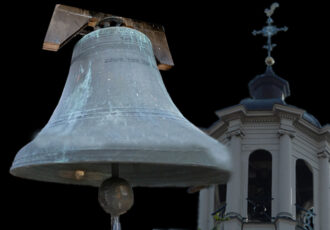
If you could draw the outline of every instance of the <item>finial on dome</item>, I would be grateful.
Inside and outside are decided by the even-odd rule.
[[[265,62],[268,68],[272,68],[270,67],[275,64],[275,60],[274,59],[271,55],[271,52],[276,45],[277,44],[272,44],[271,37],[276,34],[280,31],[286,31],[289,29],[285,26],[281,28],[277,28],[276,26],[272,25],[273,21],[273,19],[271,17],[273,14],[276,8],[279,7],[279,3],[276,2],[272,4],[269,9],[265,9],[265,11],[264,11],[268,18],[267,21],[267,26],[263,27],[262,29],[258,31],[255,30],[251,33],[254,35],[261,34],[265,37],[267,37],[267,44],[262,47],[268,50],[268,55],[265,60]]]

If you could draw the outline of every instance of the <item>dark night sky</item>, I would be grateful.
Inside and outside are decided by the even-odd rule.
[[[239,103],[241,99],[249,96],[247,85],[250,80],[265,70],[264,59],[267,53],[262,47],[267,40],[261,36],[255,37],[250,33],[255,29],[260,29],[265,25],[266,17],[263,11],[273,1],[219,1],[219,4],[203,2],[198,4],[188,3],[181,6],[177,3],[154,1],[152,5],[146,3],[135,6],[126,2],[119,2],[93,0],[88,2],[80,1],[13,1],[3,6],[2,58],[2,88],[4,132],[4,144],[2,172],[5,181],[1,190],[5,213],[3,226],[8,224],[14,229],[93,229],[109,229],[109,218],[98,205],[96,188],[62,185],[30,181],[12,177],[8,173],[12,161],[17,151],[32,139],[33,135],[46,124],[60,97],[68,72],[74,42],[69,43],[57,53],[43,51],[41,47],[55,4],[59,3],[102,12],[158,23],[164,25],[169,45],[175,64],[173,69],[162,74],[166,86],[173,100],[182,113],[194,124],[201,127],[207,127],[217,120],[213,111]],[[274,42],[278,44],[273,53],[276,62],[274,69],[277,74],[289,81],[292,95],[285,102],[304,109],[319,119],[322,125],[330,122],[329,97],[329,32],[329,10],[323,1],[277,1],[281,4],[274,15],[275,24],[281,27],[285,25],[289,27],[289,31],[275,36]],[[197,214],[197,194],[188,195],[185,189],[144,189],[140,188],[135,191],[136,202],[134,208],[122,217],[123,229],[145,229],[150,230],[154,227],[178,227],[195,229]]]

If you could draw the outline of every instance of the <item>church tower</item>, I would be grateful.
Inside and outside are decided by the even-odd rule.
[[[250,98],[243,99],[239,104],[216,112],[219,120],[206,131],[211,136],[228,146],[232,155],[234,172],[226,185],[218,185],[200,190],[199,213],[199,230],[205,230],[217,229],[222,230],[245,230],[249,229],[268,230],[330,230],[330,125],[321,126],[317,119],[302,109],[286,103],[284,99],[290,95],[289,83],[274,73],[272,66],[275,62],[270,53],[275,46],[271,41],[272,36],[281,31],[287,31],[286,27],[278,28],[274,25],[271,17],[278,5],[274,3],[270,8],[265,10],[267,17],[267,25],[259,31],[253,31],[254,35],[260,34],[267,38],[267,43],[264,47],[269,52],[266,61],[266,72],[253,78],[249,84]]]

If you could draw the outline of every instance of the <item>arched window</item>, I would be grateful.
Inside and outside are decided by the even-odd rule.
[[[313,218],[314,214],[313,205],[313,175],[311,167],[302,159],[298,159],[296,162],[296,213],[298,225],[301,229],[309,230],[313,230]]]
[[[249,162],[248,199],[248,217],[250,221],[267,222],[271,221],[272,182],[272,157],[269,151],[263,150],[256,150],[251,154],[249,158]]]

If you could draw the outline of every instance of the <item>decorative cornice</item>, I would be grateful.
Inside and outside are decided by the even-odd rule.
[[[238,106],[233,106],[220,110],[216,111],[216,115],[222,120],[225,121],[237,119],[241,119],[242,117],[246,115],[246,110],[244,106],[242,105],[236,105]]]
[[[285,105],[275,104],[273,108],[274,114],[281,118],[284,118],[292,120],[296,120],[302,117],[305,111],[301,109],[290,107]]]
[[[229,138],[234,135],[239,135],[243,137],[242,135],[234,131],[231,131],[229,127],[229,123],[234,120],[240,120],[242,125],[248,125],[254,127],[267,127],[276,123],[280,123],[280,129],[283,129],[283,131],[279,131],[279,135],[288,134],[292,139],[296,133],[290,130],[296,130],[298,133],[298,130],[307,135],[315,141],[320,142],[324,140],[330,143],[330,124],[324,126],[320,128],[315,126],[303,118],[304,110],[290,106],[285,105],[275,104],[272,111],[252,111],[246,110],[244,106],[240,105],[233,106],[220,110],[216,111],[216,113],[221,120],[214,123],[207,131],[208,134],[215,138],[219,138],[221,136],[226,136]]]

